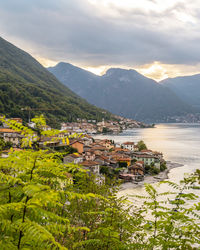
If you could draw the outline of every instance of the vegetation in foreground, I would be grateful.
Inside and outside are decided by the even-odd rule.
[[[108,179],[105,184],[98,184],[93,175],[89,175],[87,171],[80,166],[72,164],[64,165],[62,161],[62,153],[39,150],[37,146],[38,137],[34,137],[34,144],[32,143],[33,137],[31,130],[23,126],[12,122],[12,128],[23,130],[26,137],[23,143],[23,150],[18,152],[11,152],[8,158],[0,158],[0,249],[103,249],[198,249],[200,245],[200,221],[198,197],[193,193],[193,189],[200,190],[200,171],[198,170],[191,176],[183,180],[180,185],[169,182],[163,182],[159,185],[169,185],[170,192],[160,193],[151,185],[145,185],[146,195],[134,197],[139,203],[132,203],[125,198],[117,196],[118,189],[115,182]],[[37,120],[38,124],[43,124],[44,121]],[[41,134],[46,132],[42,130]]]

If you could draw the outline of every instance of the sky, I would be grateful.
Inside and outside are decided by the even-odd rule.
[[[53,66],[62,61],[67,62],[91,71],[94,73],[101,75],[110,67],[118,67],[128,69],[132,68],[149,77],[158,81],[168,77],[173,77],[181,75],[189,75],[200,73],[200,0],[0,0],[0,36],[14,44],[29,53],[45,66]]]

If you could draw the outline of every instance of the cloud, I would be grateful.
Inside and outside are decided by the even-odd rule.
[[[139,72],[147,77],[151,78],[157,81],[161,81],[162,80],[170,77],[185,76],[197,74],[199,74],[200,70],[200,63],[193,65],[173,64],[164,64],[160,62],[155,62],[151,64],[142,65],[135,69]]]
[[[138,4],[137,6],[131,5],[114,4],[114,0],[101,1],[85,0],[28,0],[0,0],[1,7],[0,12],[1,21],[0,26],[0,31],[3,36],[34,55],[39,58],[44,58],[50,61],[66,61],[87,67],[96,67],[104,65],[124,65],[130,67],[137,67],[147,64],[151,64],[158,60],[161,64],[183,65],[195,65],[199,63],[200,59],[200,33],[199,29],[200,21],[200,0],[185,0],[163,1],[159,0],[149,1],[149,4],[144,6]]]

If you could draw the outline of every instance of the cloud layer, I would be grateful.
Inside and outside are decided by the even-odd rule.
[[[130,67],[138,67],[156,62],[163,64],[184,65],[197,65],[200,61],[200,0],[143,0],[139,1],[133,0],[127,0],[121,1],[115,0],[103,0],[99,1],[91,0],[25,0],[0,0],[1,7],[0,12],[1,21],[0,24],[0,31],[3,37],[6,38],[32,53],[35,56],[54,61],[69,61],[84,66],[123,65]]]

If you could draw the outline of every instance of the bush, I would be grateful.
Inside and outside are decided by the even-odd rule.
[[[160,167],[160,171],[163,171],[167,169],[166,162],[165,162],[163,163],[162,163]]]
[[[151,174],[152,175],[159,174],[160,170],[153,165],[155,164],[150,164],[152,165],[145,165],[145,174]]]
[[[160,170],[159,169],[155,167],[151,167],[150,170],[150,172],[153,176],[155,174],[159,174],[160,172]]]

